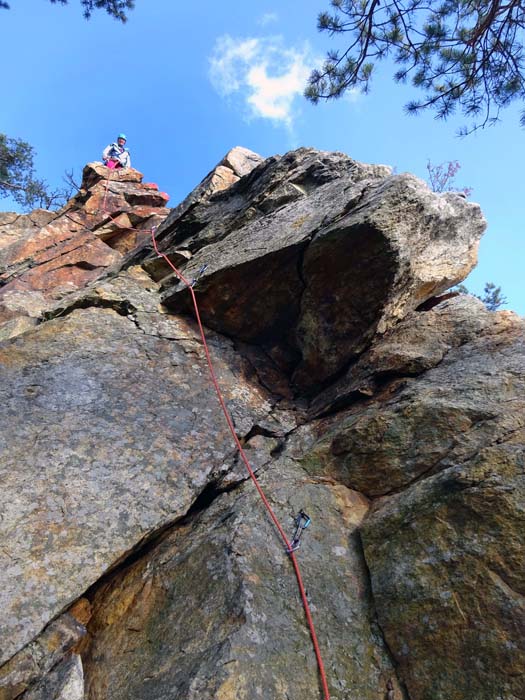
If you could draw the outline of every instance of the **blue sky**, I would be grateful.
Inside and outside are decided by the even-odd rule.
[[[462,164],[455,185],[472,187],[471,199],[480,203],[489,225],[480,247],[479,265],[465,282],[474,293],[481,293],[486,280],[501,285],[509,301],[507,308],[525,315],[525,287],[521,267],[525,257],[523,164],[525,131],[519,127],[519,106],[503,111],[501,123],[461,139],[455,135],[465,121],[462,117],[436,122],[432,115],[406,116],[402,106],[415,95],[411,88],[394,84],[388,65],[380,65],[369,95],[352,94],[336,102],[311,105],[302,97],[304,79],[334,41],[316,30],[316,14],[328,6],[327,0],[274,0],[179,3],[172,0],[138,0],[126,26],[99,11],[87,22],[83,19],[79,0],[70,0],[69,6],[53,5],[46,0],[11,0],[11,11],[0,10],[0,58],[4,67],[0,132],[29,141],[35,148],[37,173],[53,185],[60,185],[63,172],[73,168],[78,178],[84,163],[100,159],[101,150],[121,131],[126,132],[134,166],[169,194],[174,207],[234,145],[243,145],[266,157],[301,146],[341,151],[363,162],[388,164],[426,179],[426,164],[457,160]],[[14,208],[8,200],[0,201],[0,210]]]

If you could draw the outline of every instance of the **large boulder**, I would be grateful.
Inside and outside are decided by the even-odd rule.
[[[335,376],[364,350],[376,332],[383,333],[423,302],[463,279],[475,264],[478,241],[486,225],[478,206],[453,193],[437,195],[411,175],[389,175],[387,168],[360,165],[346,156],[301,149],[280,159],[269,159],[233,186],[185,212],[168,216],[157,232],[164,253],[186,250],[192,255],[189,260],[180,259],[181,271],[187,279],[200,278],[196,291],[203,318],[210,327],[244,341],[262,345],[274,356],[278,356],[300,391],[314,392]],[[188,310],[188,295],[178,278],[172,275],[163,283],[163,301],[172,311]]]

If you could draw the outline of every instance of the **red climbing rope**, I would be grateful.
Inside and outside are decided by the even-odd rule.
[[[104,197],[103,201],[102,210],[107,213],[106,204],[108,190],[111,177],[113,171],[110,168],[110,172],[106,180],[106,184],[104,193]],[[112,218],[111,215],[110,218]]]
[[[263,490],[259,483],[236,433],[233,421],[227,408],[217,380],[208,347],[194,290],[192,286],[177,268],[173,264],[165,254],[159,251],[155,236],[155,228],[151,232],[154,249],[158,256],[164,259],[182,282],[186,285],[191,295],[196,318],[202,341],[210,376],[222,410],[241,458],[266,508],[284,543],[291,560],[295,573],[317,661],[324,700],[330,700],[330,697],[326,675],[311,613],[297,559],[289,541]]]
[[[240,456],[267,510],[285,545],[286,550],[290,557],[296,577],[301,598],[316,657],[323,694],[323,700],[330,700],[327,679],[314,625],[296,554],[291,545],[262,488],[259,483],[236,433],[234,424],[223,397],[216,376],[205,335],[195,294],[193,287],[183,275],[173,264],[165,254],[159,251],[155,235],[155,228],[151,228],[151,235],[154,249],[157,255],[163,258],[181,281],[185,284],[191,294],[195,315],[203,345],[210,377],[219,401],[223,413]],[[106,209],[106,202],[111,174],[107,177],[102,210],[109,215],[110,220],[115,220]],[[145,229],[128,229],[143,231]]]
[[[108,215],[109,220],[119,225],[117,219],[111,215],[106,207],[107,194],[112,171],[106,180],[102,209],[96,211],[101,211]],[[86,226],[83,222],[76,219],[67,211],[64,215],[74,223],[80,226],[90,233],[94,232]],[[135,231],[144,234],[152,233],[150,228],[143,228],[127,226],[121,227],[126,231]]]

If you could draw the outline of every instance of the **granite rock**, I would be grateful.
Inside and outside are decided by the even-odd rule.
[[[262,697],[318,700],[320,692],[316,663],[299,600],[293,569],[250,484],[226,494],[217,493],[211,505],[174,530],[155,551],[146,554],[100,588],[94,596],[94,614],[89,627],[92,642],[84,656],[89,700],[111,697],[115,700],[183,697],[192,700],[246,700]],[[389,678],[396,675],[376,622],[357,528],[368,510],[367,499],[341,486],[330,486],[311,480],[287,458],[267,466],[260,480],[284,526],[293,533],[293,514],[303,507],[313,520],[298,554],[329,675],[333,700],[354,697],[373,700],[383,695]],[[269,456],[269,450],[259,445],[258,449]]]
[[[237,147],[173,211],[166,208],[167,196],[132,169],[111,174],[101,163],[86,166],[81,190],[61,211],[0,214],[0,700],[256,699],[260,697],[318,700],[319,676],[290,561],[239,456],[211,386],[202,343],[187,289],[153,249],[152,230],[163,253],[193,282],[215,368],[235,434],[285,530],[292,537],[295,515],[303,508],[313,520],[297,552],[334,700],[519,700],[524,696],[524,538],[525,322],[510,312],[489,313],[478,300],[445,291],[471,270],[485,223],[478,206],[453,193],[435,194],[410,174],[394,175],[387,166],[361,164],[343,154],[303,149],[265,159]]]
[[[188,262],[181,259],[181,271],[187,279],[200,277],[196,292],[204,321],[219,332],[250,343],[264,345],[273,356],[279,354],[299,391],[315,392],[346,367],[367,347],[376,332],[383,333],[423,302],[463,279],[475,264],[478,241],[486,225],[477,206],[454,194],[438,195],[411,175],[388,175],[387,169],[366,167],[341,154],[329,154],[301,148],[280,159],[268,159],[232,187],[183,213],[173,212],[160,227],[157,235],[165,254],[186,249],[192,254]],[[188,297],[176,276],[169,276],[164,283],[163,302],[175,312],[188,311]]]
[[[462,302],[429,312],[439,326],[429,333],[425,312],[414,323],[412,336],[408,335],[402,351],[396,341],[396,331],[386,337],[384,347],[380,340],[361,362],[361,369],[375,366],[378,373],[395,363],[399,372],[403,366],[408,377],[387,380],[378,393],[319,423],[314,441],[303,463],[310,473],[329,475],[370,496],[380,496],[405,488],[416,480],[470,459],[486,446],[500,442],[523,426],[525,419],[525,322],[511,312],[489,313],[475,302]],[[411,375],[411,369],[423,358],[428,361],[427,343],[412,343],[413,337],[421,338],[417,330],[420,321],[421,330],[437,342],[432,343],[436,365],[416,378]],[[462,330],[455,331],[454,340],[446,340],[455,311]],[[465,306],[471,307],[470,323],[463,323]],[[402,340],[405,329],[401,327],[397,340]],[[444,325],[442,315],[449,319]]]
[[[378,501],[362,531],[365,551],[379,623],[412,699],[461,700],[472,698],[479,700],[514,700],[523,696],[525,685],[525,547],[524,538],[525,466],[524,453],[525,431],[523,427],[499,444],[482,449],[468,461],[422,481],[397,496]]]
[[[150,310],[157,302],[141,305],[139,298],[118,307],[118,286],[104,308],[74,308],[10,341],[0,346],[0,438],[2,491],[0,495],[4,546],[0,551],[5,580],[0,590],[1,610],[2,662],[35,636],[46,623],[145,538],[183,515],[207,484],[231,466],[234,449],[216,398],[212,394],[201,346],[194,329],[188,323]],[[269,414],[274,404],[262,389],[244,379],[249,367],[240,358],[235,359],[228,341],[213,340],[216,369],[240,435],[247,433]],[[142,289],[143,298],[154,294]]]

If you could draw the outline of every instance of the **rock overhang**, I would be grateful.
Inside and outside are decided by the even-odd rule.
[[[287,359],[285,364],[299,393],[313,394],[332,380],[360,354],[376,332],[383,333],[421,303],[462,280],[475,264],[478,243],[486,225],[479,207],[454,194],[438,195],[412,175],[391,175],[383,170],[371,170],[355,178],[355,162],[338,154],[321,154],[303,148],[288,157],[289,172],[279,160],[261,164],[248,177],[256,194],[252,213],[245,199],[239,205],[239,190],[246,191],[246,178],[203,205],[195,204],[189,213],[191,221],[200,223],[189,232],[184,214],[159,228],[163,250],[174,255],[186,251],[188,261],[179,258],[186,279],[198,279],[195,290],[205,322],[215,329],[241,341],[261,344]],[[164,279],[162,300],[168,310],[176,312],[190,312],[190,299],[176,275]]]

